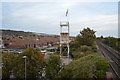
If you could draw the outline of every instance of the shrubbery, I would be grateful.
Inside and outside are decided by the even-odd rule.
[[[106,38],[102,38],[98,39],[100,40],[105,44],[106,44],[111,47],[119,51],[120,53],[120,38],[108,37],[104,37]]]
[[[97,51],[97,50],[96,46],[94,42],[96,39],[96,37],[95,32],[97,32],[89,28],[84,28],[81,32],[80,30],[80,34],[75,38],[75,41],[70,43],[70,54],[74,59],[78,59],[82,57],[90,54],[98,52]]]
[[[72,53],[74,59],[78,59],[86,55],[85,53],[78,51]]]
[[[63,79],[67,78],[71,79],[84,78],[101,78],[101,76],[105,76],[106,70],[107,72],[109,68],[109,64],[107,60],[95,54],[91,54],[91,55],[86,56],[72,62],[66,66],[64,68],[61,73],[61,78]]]
[[[81,47],[77,50],[73,52],[72,51],[72,55],[74,59],[78,59],[82,57],[87,55],[96,53],[97,51],[97,50],[96,46],[92,45],[94,46],[81,45],[83,46],[79,46]]]
[[[91,47],[86,45],[82,45],[84,46],[80,46],[80,49],[82,52],[91,51]]]

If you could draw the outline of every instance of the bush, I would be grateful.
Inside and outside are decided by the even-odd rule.
[[[85,55],[93,54],[93,52],[91,51],[87,51],[86,50]]]
[[[92,45],[94,46],[91,46],[93,52],[97,52],[97,50],[96,45]]]
[[[72,55],[74,59],[78,59],[82,57],[86,56],[90,54],[93,54],[95,52],[92,52],[92,50],[86,48],[91,48],[89,47],[85,48],[82,48],[82,52],[80,51],[78,51],[72,52]],[[84,52],[83,53],[83,51],[84,51]]]
[[[109,61],[108,63],[107,59],[101,57],[95,54],[93,54],[91,55],[85,56],[85,57],[81,59],[85,60],[89,60],[93,62],[96,67],[96,72],[93,74],[97,77],[106,75],[105,74],[107,70],[108,72],[109,66]]]
[[[80,46],[80,49],[82,52],[91,51],[91,48],[89,46],[83,45],[84,46]]]
[[[85,53],[78,51],[72,53],[74,59],[78,59],[86,55]]]
[[[71,79],[84,78],[101,78],[98,76],[104,76],[106,72],[106,70],[107,72],[109,68],[109,64],[107,60],[95,54],[91,54],[91,55],[86,56],[74,61],[69,64],[70,65],[65,66],[61,73],[61,78],[63,79],[67,78]]]

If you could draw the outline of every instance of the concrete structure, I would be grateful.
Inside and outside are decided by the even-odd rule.
[[[70,57],[69,56],[69,21],[64,21],[60,22],[60,54],[62,54],[62,56]]]

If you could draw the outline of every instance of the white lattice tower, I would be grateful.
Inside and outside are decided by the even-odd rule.
[[[69,21],[64,21],[60,22],[60,54],[62,54],[62,56],[70,57],[69,56]]]

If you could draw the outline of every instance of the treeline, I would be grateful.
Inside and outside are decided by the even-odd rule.
[[[19,31],[11,30],[0,30],[1,31],[3,35],[14,36],[23,36],[36,35],[34,33],[30,32]]]
[[[100,40],[105,44],[111,47],[120,52],[120,38],[110,37],[104,37],[102,36],[97,39]]]
[[[27,49],[23,52],[24,53],[19,54],[3,53],[2,56],[2,80],[8,80],[12,78],[13,79],[20,80],[18,79],[22,80],[25,79],[25,73],[26,73],[26,80],[37,80],[42,78],[49,79],[56,78],[56,76],[60,69],[60,63],[61,65],[60,57],[55,55],[51,55],[49,58],[45,59],[43,55],[44,54],[40,54],[42,53],[38,51],[33,49],[34,48],[29,48]],[[26,62],[24,57],[24,56],[26,56]],[[25,68],[26,68],[26,72],[25,72]],[[25,66],[26,63],[26,67]]]
[[[50,34],[40,33],[28,32],[22,31],[10,30],[5,30],[1,29],[0,32],[3,34],[1,35],[8,36],[18,37],[21,36],[51,36],[58,37],[58,35],[54,35]]]

